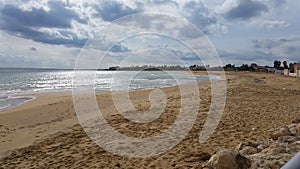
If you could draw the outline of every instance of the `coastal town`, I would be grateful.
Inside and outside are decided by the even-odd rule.
[[[233,64],[227,64],[224,66],[211,67],[208,65],[204,66],[200,65],[192,65],[188,67],[179,65],[160,65],[162,66],[145,65],[141,66],[133,65],[129,67],[124,67],[116,66],[110,67],[107,69],[103,69],[106,71],[158,71],[163,70],[168,71],[168,70],[172,71],[173,70],[177,71],[181,70],[202,71],[243,71],[269,73],[279,74],[287,76],[297,77],[300,78],[300,61],[296,62],[291,62],[289,65],[287,61],[280,62],[282,61],[275,60],[273,64],[275,65],[271,66],[267,66],[269,65],[262,66],[255,63],[251,63],[250,65],[246,64],[242,64],[241,66],[236,66]]]

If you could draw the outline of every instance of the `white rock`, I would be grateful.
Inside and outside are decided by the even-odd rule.
[[[220,151],[211,157],[211,158],[207,164],[208,169],[209,168],[218,169],[247,169],[251,167],[251,160],[250,160],[239,153],[235,151],[227,150],[222,150]]]

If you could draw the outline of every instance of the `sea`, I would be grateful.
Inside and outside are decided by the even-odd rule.
[[[221,79],[217,76],[201,76],[203,75],[196,76],[181,72],[169,71],[170,72],[160,71],[118,71],[78,70],[74,74],[74,70],[43,69],[8,69],[0,68],[0,111],[8,109],[19,105],[34,98],[32,97],[21,97],[16,95],[21,95],[33,93],[48,92],[71,91],[73,88],[74,76],[80,74],[81,77],[91,77],[94,79],[88,81],[94,84],[87,84],[85,78],[80,81],[76,80],[76,88],[92,86],[95,91],[114,91],[135,90],[139,90],[159,88],[168,87],[192,81],[217,80]]]

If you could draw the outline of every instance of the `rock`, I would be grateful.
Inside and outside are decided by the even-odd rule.
[[[300,133],[300,123],[298,124],[297,124],[295,128],[297,133]]]
[[[120,163],[115,164],[116,167],[119,168],[121,167]]]
[[[257,149],[253,147],[248,146],[244,148],[240,151],[241,154],[246,155],[250,155],[258,153],[258,150]]]
[[[242,143],[238,146],[241,154],[250,154],[246,156],[251,160],[252,164],[251,169],[263,169],[267,168],[272,169],[278,169],[283,166],[291,159],[292,159],[295,154],[299,152],[300,148],[300,124],[292,124],[287,126],[275,129],[269,131],[270,137],[274,140],[269,140],[257,142],[253,144],[247,144],[250,142]],[[255,147],[258,152],[254,154],[251,154],[253,149]],[[257,145],[256,147],[252,145]]]
[[[239,144],[235,149],[237,151],[239,151],[245,148],[245,147],[249,147],[256,148],[260,145],[259,143],[251,142],[243,142]]]
[[[288,127],[286,126],[284,127],[283,127],[279,129],[273,129],[268,132],[270,132],[269,137],[274,140],[277,140],[279,137],[291,135],[291,134]],[[299,128],[300,130],[300,125]]]
[[[257,147],[257,151],[260,152],[269,147],[271,145],[267,144],[262,144]]]
[[[296,118],[298,119],[295,119],[291,122],[294,123],[300,123],[300,118]]]
[[[290,124],[292,125],[288,125],[289,130],[291,134],[296,135],[297,133],[296,128],[297,124]]]
[[[290,145],[299,146],[300,146],[300,141],[298,141],[300,140],[296,141]]]
[[[250,160],[239,153],[235,151],[227,150],[221,150],[211,157],[211,158],[207,164],[206,167],[216,169],[247,169],[251,167],[251,160]]]
[[[297,141],[297,138],[292,136],[283,136],[278,139],[278,140],[285,143],[292,143]]]
[[[269,164],[268,164],[270,169],[280,169],[280,167],[274,163],[273,162],[269,162]]]
[[[236,151],[240,151],[243,147],[244,143],[242,143],[238,144],[238,145],[235,149]]]

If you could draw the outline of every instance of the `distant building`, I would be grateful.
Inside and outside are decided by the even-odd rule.
[[[253,66],[254,71],[259,72],[267,72],[267,66],[261,66],[255,65],[257,66]]]
[[[109,69],[107,70],[114,71],[119,70],[121,68],[118,66],[114,67],[109,67]]]
[[[290,72],[290,70],[288,69],[284,69],[284,74],[285,76],[289,76]]]
[[[290,64],[290,68],[288,69],[284,69],[284,75],[289,76],[296,77],[300,78],[300,62],[296,63],[292,63]]]
[[[294,70],[296,74],[296,78],[297,76],[299,79],[300,75],[300,62],[298,62],[298,63],[294,65]]]
[[[276,73],[278,70],[277,69],[272,67],[268,67],[267,70],[267,72],[272,73]]]

